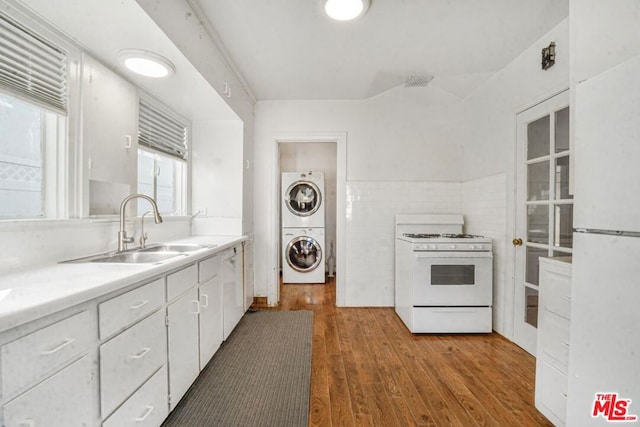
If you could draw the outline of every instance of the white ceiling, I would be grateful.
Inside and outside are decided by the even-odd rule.
[[[121,74],[190,120],[205,119],[237,119],[237,116],[211,86],[138,4],[133,0],[106,1],[102,0],[22,0],[23,4],[45,19]],[[168,79],[152,79],[139,76],[130,72],[119,63],[117,57],[119,51],[126,48],[144,49],[162,55],[171,61],[176,67],[176,73]]]
[[[495,72],[502,68],[566,17],[569,11],[569,0],[372,0],[368,14],[352,22],[335,22],[324,15],[320,0],[188,0],[205,21],[209,22],[258,100],[293,99],[355,99],[366,98],[403,83],[409,75],[429,75],[435,77],[431,83],[462,97]]]

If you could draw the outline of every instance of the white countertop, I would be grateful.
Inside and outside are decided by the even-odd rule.
[[[0,278],[0,332],[4,331],[37,319],[91,300],[130,285],[176,269],[212,255],[247,239],[247,236],[194,236],[165,243],[187,243],[209,245],[216,245],[215,247],[202,249],[156,264],[125,264],[77,263],[57,263],[7,275]]]

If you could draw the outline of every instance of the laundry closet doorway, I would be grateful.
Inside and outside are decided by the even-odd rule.
[[[293,172],[305,174],[311,171],[317,175],[321,173],[324,177],[324,190],[322,195],[322,202],[325,215],[324,228],[324,244],[322,258],[322,269],[329,273],[327,261],[332,253],[334,267],[336,256],[336,226],[337,162],[337,142],[299,142],[293,141],[291,142],[279,142],[278,147],[279,176],[286,172]],[[279,251],[279,267],[283,267],[285,261],[282,256],[282,251]],[[280,208],[279,223],[282,224],[282,210]],[[283,244],[280,238],[279,247]],[[282,181],[278,185],[281,187]]]

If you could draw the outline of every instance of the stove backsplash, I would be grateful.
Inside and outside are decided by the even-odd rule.
[[[462,184],[458,182],[399,182],[377,181],[348,181],[347,186],[346,260],[348,267],[346,271],[346,293],[345,297],[347,306],[394,306],[394,288],[395,214],[400,213],[455,213],[462,212]],[[337,272],[341,266],[336,266]]]

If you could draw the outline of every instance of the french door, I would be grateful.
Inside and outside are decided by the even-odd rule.
[[[516,216],[516,233],[513,243],[515,252],[514,327],[514,341],[535,357],[538,313],[539,257],[570,256],[572,251],[573,198],[569,191],[569,162],[571,154],[569,140],[569,95],[568,90],[517,115]]]

